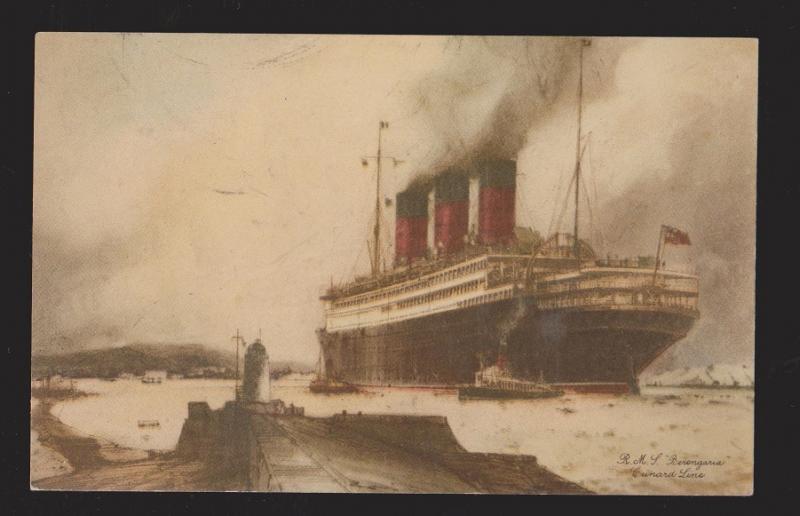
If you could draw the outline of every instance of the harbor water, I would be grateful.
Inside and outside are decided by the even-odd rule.
[[[597,493],[662,494],[748,494],[752,488],[753,426],[753,391],[736,389],[644,388],[641,396],[585,394],[570,394],[557,398],[533,400],[483,401],[459,401],[455,391],[385,388],[354,394],[327,395],[309,393],[310,375],[290,375],[272,383],[272,396],[305,408],[306,416],[326,417],[336,413],[395,413],[446,416],[458,441],[469,451],[534,455],[548,469]],[[188,401],[207,401],[212,409],[221,407],[234,393],[234,381],[202,379],[167,380],[160,384],[144,384],[136,380],[107,381],[88,379],[76,381],[76,387],[98,395],[57,403],[51,411],[63,422],[87,434],[105,438],[126,447],[167,451],[175,447],[187,412]],[[140,427],[137,422],[158,420],[158,427]]]

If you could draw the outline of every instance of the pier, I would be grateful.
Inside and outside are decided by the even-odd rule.
[[[302,408],[284,405],[279,399],[268,402],[230,402],[222,409],[212,412],[205,403],[191,403],[176,454],[189,459],[202,460],[218,474],[239,478],[244,490],[269,492],[374,492],[584,494],[590,492],[540,466],[534,456],[468,452],[457,441],[444,417],[432,416],[378,415],[340,413],[326,418],[306,417]]]
[[[76,458],[74,474],[38,481],[35,487],[52,489],[161,490],[354,493],[365,492],[433,493],[586,494],[588,490],[541,467],[534,456],[469,452],[458,442],[444,416],[366,414],[342,412],[329,417],[307,417],[303,408],[270,397],[268,358],[264,347],[258,340],[248,347],[245,357],[244,381],[236,390],[236,397],[215,411],[204,401],[190,402],[175,451],[132,460],[112,461],[101,453],[98,441],[74,434],[50,414],[48,404],[33,424],[53,439],[57,447]],[[138,427],[160,425],[157,420],[139,420]]]

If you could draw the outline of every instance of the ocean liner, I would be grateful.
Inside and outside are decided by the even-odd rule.
[[[452,387],[471,383],[481,368],[493,363],[517,378],[549,384],[566,391],[638,392],[638,375],[670,346],[687,335],[698,317],[698,277],[662,266],[662,247],[689,244],[688,234],[668,226],[661,227],[656,256],[631,259],[599,258],[586,240],[579,238],[578,214],[581,173],[581,121],[583,78],[581,50],[578,96],[578,129],[574,175],[567,195],[574,191],[575,223],[573,233],[556,233],[542,239],[528,229],[515,227],[516,163],[512,160],[479,160],[446,170],[427,183],[418,182],[396,196],[394,268],[382,271],[380,240],[381,203],[380,198],[381,133],[389,124],[380,121],[378,138],[376,214],[371,256],[372,274],[326,290],[323,296],[326,325],[318,330],[324,378],[360,385]],[[470,230],[471,207],[477,208],[477,231]]]

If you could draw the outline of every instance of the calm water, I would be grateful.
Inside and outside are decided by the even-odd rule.
[[[491,401],[459,401],[454,393],[393,389],[337,396],[311,394],[307,389],[308,378],[292,377],[273,383],[273,396],[304,407],[308,416],[327,416],[345,410],[349,412],[446,415],[458,442],[471,451],[537,455],[539,462],[561,475],[602,493],[649,493],[743,494],[749,492],[752,481],[753,425],[753,391],[647,388],[642,396],[572,395],[547,400]],[[52,411],[65,422],[87,433],[103,437],[128,447],[164,450],[175,448],[186,413],[188,401],[207,401],[212,408],[219,408],[234,395],[232,380],[172,380],[149,386],[135,380],[80,380],[76,386],[100,395],[57,404]],[[634,473],[634,464],[619,464],[621,455],[628,453],[631,457],[663,455],[655,467],[638,468],[664,474],[680,468],[664,465],[670,454],[682,459],[723,461],[721,465],[699,467],[704,478],[643,477]],[[136,421],[159,419],[160,429],[140,429]]]

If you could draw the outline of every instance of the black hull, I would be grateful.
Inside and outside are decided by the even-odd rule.
[[[486,366],[495,362],[504,327],[514,327],[508,336],[508,363],[513,376],[555,384],[620,384],[635,387],[636,378],[658,355],[687,334],[697,318],[696,313],[661,307],[600,307],[539,311],[533,305],[533,300],[522,298],[442,313],[385,325],[354,330],[333,332],[320,331],[319,335],[327,374],[339,380],[362,385],[415,385],[446,386],[471,384],[483,360]],[[518,303],[524,303],[525,310],[519,311]]]
[[[469,400],[506,399],[542,399],[556,397],[563,395],[563,391],[555,390],[546,390],[529,392],[508,390],[494,388],[473,386],[459,388],[458,393],[459,399]]]

